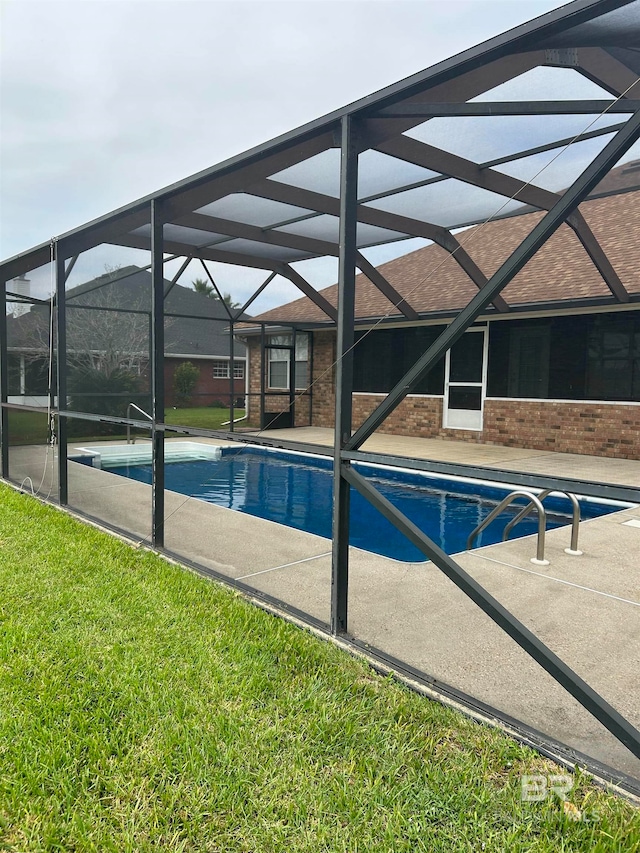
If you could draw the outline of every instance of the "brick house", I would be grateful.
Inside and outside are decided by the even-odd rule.
[[[629,294],[628,302],[617,304],[595,263],[565,223],[503,291],[508,311],[488,310],[423,380],[418,393],[409,394],[385,422],[381,431],[402,435],[459,439],[481,443],[626,458],[640,458],[640,239],[640,160],[614,168],[579,210],[604,250],[604,255]],[[356,278],[356,345],[354,351],[353,425],[356,429],[450,320],[477,293],[477,287],[443,249],[433,244],[378,266],[378,270],[420,316],[411,322],[361,273]],[[254,318],[268,325],[261,341],[257,328],[246,330],[250,383],[249,422],[263,427],[293,424],[332,427],[334,414],[335,327],[309,298],[304,297]],[[457,237],[485,276],[490,276],[543,216],[541,212],[527,212],[468,228]],[[331,304],[337,304],[336,284],[320,292]]]
[[[89,357],[93,366],[105,369],[104,361],[110,359],[115,367],[123,367],[140,376],[141,400],[148,398],[150,337],[151,273],[131,266],[98,277],[68,290],[66,296],[68,325],[67,344],[72,363],[75,350]],[[233,394],[234,405],[244,404],[246,385],[246,352],[243,343],[234,342],[233,367],[231,367],[229,317],[221,302],[165,280],[165,402],[168,407],[177,404],[174,380],[175,370],[187,360],[197,367],[199,373],[189,406],[229,405]],[[9,400],[28,405],[46,405],[48,388],[49,305],[41,303],[7,317],[8,368]]]

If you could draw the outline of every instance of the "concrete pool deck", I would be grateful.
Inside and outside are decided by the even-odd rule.
[[[589,755],[640,780],[640,763],[430,563],[401,563],[352,548],[350,567],[349,630],[355,637]],[[532,565],[535,541],[531,536],[457,555],[458,562],[635,726],[640,726],[640,506],[581,523],[579,557],[567,555],[569,529],[563,528],[547,532],[547,566]],[[169,492],[166,496],[166,548],[172,552],[253,587],[326,622],[330,611],[330,543],[325,539]],[[452,461],[502,470],[526,471],[634,486],[640,485],[640,463],[447,441],[376,435],[366,448],[393,455]],[[150,487],[88,466],[69,463],[69,495],[71,507],[128,531],[132,537],[148,541],[150,530]],[[29,472],[37,488],[43,474],[44,448],[11,448],[12,478],[19,481]],[[331,430],[274,430],[274,437],[331,447]],[[43,490],[46,495],[50,481],[46,476]],[[197,438],[197,442],[227,443]]]

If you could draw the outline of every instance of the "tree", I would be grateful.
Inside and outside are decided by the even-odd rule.
[[[192,281],[193,288],[196,292],[207,297],[212,298],[219,298],[215,292],[215,288],[204,279],[200,278],[197,278]]]
[[[189,361],[185,361],[178,366],[174,373],[174,388],[177,402],[184,404],[189,403],[200,374],[198,368]]]
[[[207,297],[220,302],[220,297],[215,288],[204,279],[200,278],[197,278],[192,281],[193,288],[196,292]],[[241,303],[233,301],[230,293],[222,293],[222,302],[232,311],[238,310],[241,306]]]

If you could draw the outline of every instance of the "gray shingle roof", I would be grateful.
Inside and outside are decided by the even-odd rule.
[[[165,352],[193,356],[229,356],[229,320],[227,312],[219,300],[211,299],[192,290],[165,280],[165,289],[168,293],[165,300]],[[151,310],[151,275],[148,271],[127,267],[86,282],[67,291],[66,298],[68,309],[72,310],[74,305],[86,305],[98,309],[105,308],[147,312]],[[48,309],[44,306],[33,306],[30,311],[18,317],[8,317],[7,334],[9,348],[34,348],[34,344],[46,334],[48,322]],[[237,342],[234,346],[235,357],[244,357],[246,348]],[[112,313],[113,321],[117,325],[118,313]],[[248,315],[241,315],[246,320]]]

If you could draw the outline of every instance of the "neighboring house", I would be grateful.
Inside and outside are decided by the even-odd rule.
[[[148,394],[150,338],[151,273],[134,267],[126,267],[106,274],[68,290],[66,295],[68,363],[71,368],[89,366],[109,375],[120,368],[139,377],[140,388]],[[178,404],[174,388],[174,374],[179,365],[189,360],[200,372],[189,405],[229,405],[232,395],[235,404],[243,404],[246,388],[246,352],[243,343],[234,342],[233,367],[230,358],[229,317],[222,303],[165,280],[165,353],[164,370],[167,407]],[[49,304],[39,304],[7,317],[9,384],[9,401],[29,405],[46,405],[48,385]]]
[[[488,310],[384,423],[380,431],[405,435],[465,439],[473,442],[640,459],[640,160],[614,169],[580,209],[599,242],[611,267],[608,280],[618,278],[629,294],[629,301],[619,304],[573,231],[564,224],[502,292],[509,310]],[[438,245],[431,245],[378,266],[378,270],[420,316],[417,321],[407,320],[362,273],[356,277],[356,344],[354,352],[354,429],[364,420],[432,342],[448,321],[477,293],[477,287]],[[249,349],[251,402],[249,416],[250,424],[333,426],[334,411],[335,328],[313,302],[305,297],[258,316],[256,320],[274,323],[261,343],[256,328],[244,330]],[[544,214],[536,212],[496,220],[460,232],[457,237],[485,276],[492,275]],[[334,306],[338,300],[336,284],[320,292]],[[260,387],[261,366],[264,362],[264,388]]]

